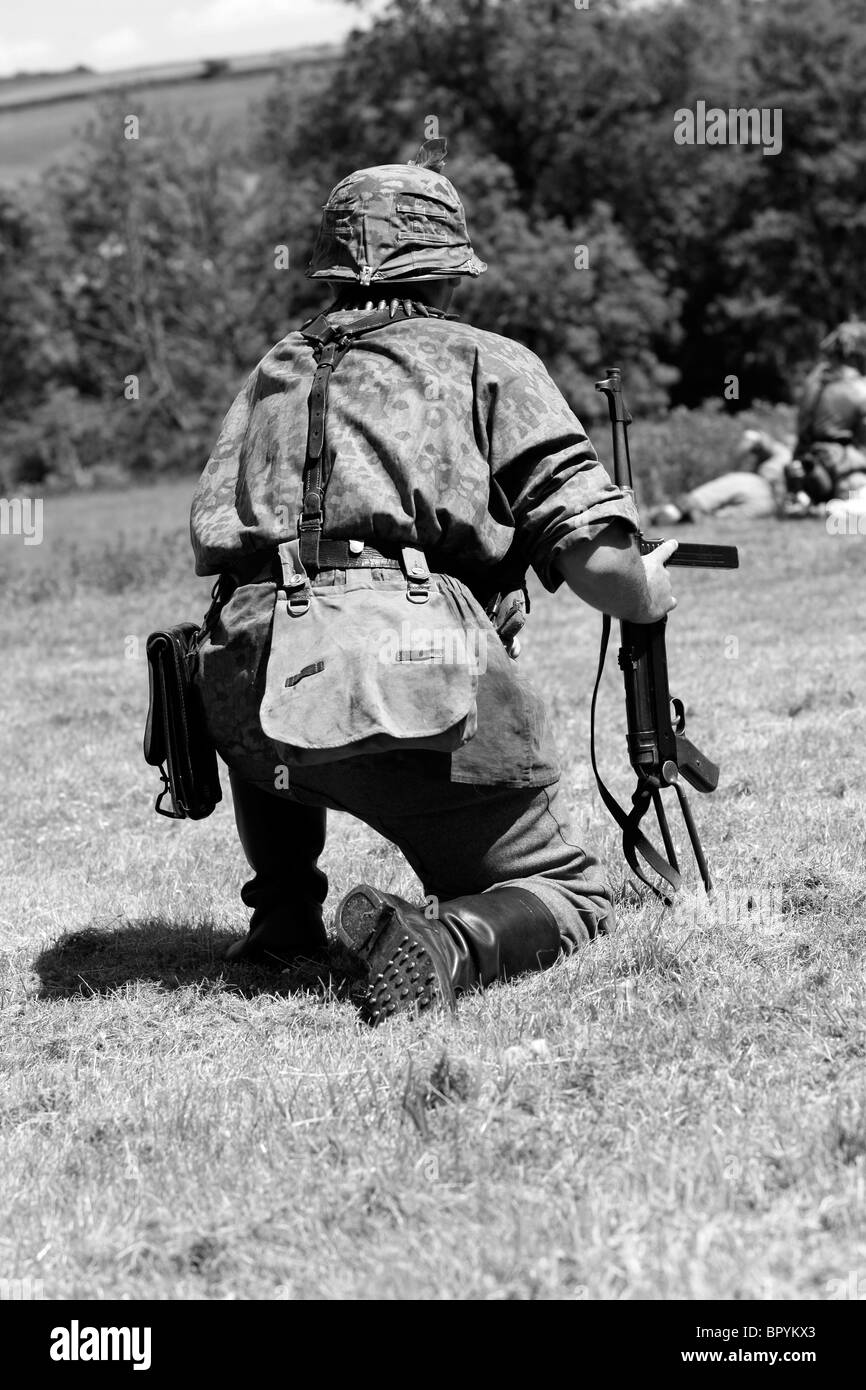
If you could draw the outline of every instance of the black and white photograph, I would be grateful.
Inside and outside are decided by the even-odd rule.
[[[831,1365],[823,1318],[852,1330],[866,1276],[866,9],[853,0],[154,0],[35,0],[0,17],[0,737],[5,805],[0,930],[0,1316],[42,1319],[26,1346],[26,1368],[72,1375],[99,1361],[168,1380],[171,1341],[193,1303],[213,1370],[282,1304],[576,1302],[623,1344],[622,1371],[729,1362]]]

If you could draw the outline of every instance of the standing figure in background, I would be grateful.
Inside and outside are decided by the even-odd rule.
[[[841,324],[820,343],[820,361],[807,378],[798,408],[798,436],[788,485],[806,493],[813,504],[828,503],[833,499],[855,498],[866,490],[866,323],[851,319]]]

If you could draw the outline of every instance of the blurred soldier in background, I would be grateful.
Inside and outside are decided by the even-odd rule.
[[[839,325],[820,343],[820,360],[806,381],[798,409],[798,435],[792,467],[789,471],[789,485],[806,493],[812,503],[826,503],[832,500],[859,496],[866,488],[866,323],[851,319]]]
[[[544,966],[613,927],[610,888],[599,862],[572,841],[557,803],[559,773],[542,704],[510,659],[523,608],[519,597],[529,565],[550,592],[566,584],[591,606],[636,622],[654,622],[675,605],[665,564],[676,542],[640,558],[633,503],[606,475],[584,431],[537,357],[521,344],[461,323],[447,311],[456,284],[487,269],[472,250],[458,193],[441,172],[442,151],[427,146],[414,162],[360,170],[339,183],[327,202],[308,274],[331,285],[335,300],[324,314],[285,337],[259,362],[229,413],[193,500],[192,533],[198,574],[220,574],[218,607],[201,650],[198,678],[211,737],[230,768],[238,832],[254,874],[241,895],[253,911],[249,935],[229,950],[229,959],[289,964],[301,957],[328,962],[322,908],[328,885],[319,866],[328,807],[358,817],[400,848],[424,886],[426,909],[364,883],[349,891],[337,910],[336,935],[369,977],[363,1013],[373,1023],[397,1011],[452,1003],[458,993]],[[474,638],[449,653],[442,635]]]

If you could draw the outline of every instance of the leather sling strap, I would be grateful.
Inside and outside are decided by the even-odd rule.
[[[640,829],[640,823],[652,803],[658,808],[657,793],[641,779],[632,797],[633,808],[629,813],[618,803],[601,778],[597,763],[595,741],[597,700],[611,631],[611,618],[604,614],[598,666],[591,703],[590,740],[591,764],[600,796],[606,808],[623,832],[622,847],[627,863],[635,876],[669,907],[674,899],[649,879],[638,864],[637,854],[675,893],[680,886],[681,876],[676,865],[669,862],[652,844]],[[673,856],[673,846],[666,844],[667,852]]]
[[[393,315],[387,310],[374,311],[361,317],[348,326],[332,324],[326,315],[321,315],[301,327],[300,331],[305,340],[312,345],[317,364],[309,396],[309,423],[303,481],[303,504],[298,522],[299,558],[306,569],[320,569],[320,545],[324,523],[324,497],[334,461],[328,461],[325,449],[325,424],[329,385],[332,374],[353,342],[363,335],[413,316],[398,305]]]

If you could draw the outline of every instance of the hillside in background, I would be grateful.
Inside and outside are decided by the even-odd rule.
[[[249,136],[250,108],[263,97],[276,76],[285,75],[305,87],[313,74],[319,75],[334,68],[340,53],[339,45],[320,45],[233,59],[213,59],[104,73],[77,70],[55,74],[23,74],[0,80],[0,185],[11,186],[39,176],[51,165],[71,157],[82,142],[89,123],[96,118],[101,98],[120,93],[146,104],[149,111],[172,118],[191,117],[211,121],[216,132],[229,127],[234,135]]]
[[[790,407],[826,333],[844,319],[865,315],[866,17],[860,0],[661,0],[652,6],[597,0],[585,11],[512,0],[392,0],[364,30],[355,30],[341,46],[243,60],[102,76],[85,72],[7,83],[0,95],[0,333],[0,488],[80,486],[200,467],[213,445],[221,418],[252,366],[279,338],[328,302],[305,274],[326,192],[352,169],[410,159],[428,134],[448,137],[447,168],[465,204],[474,247],[490,269],[462,286],[455,308],[468,322],[522,342],[541,357],[578,416],[594,431],[603,404],[592,386],[606,362],[620,365],[633,413],[654,436],[652,491],[679,491],[729,466],[737,437],[757,409]],[[722,143],[678,140],[678,112],[752,107],[780,124],[772,148],[754,133]]]

